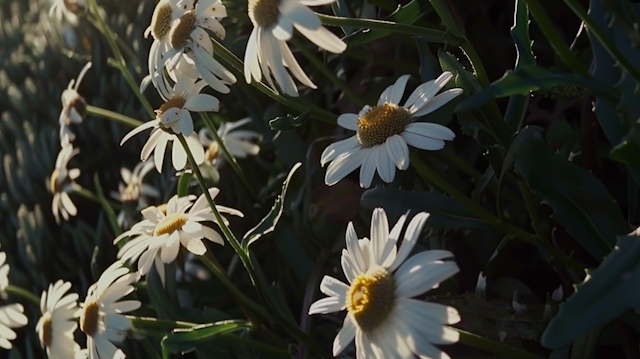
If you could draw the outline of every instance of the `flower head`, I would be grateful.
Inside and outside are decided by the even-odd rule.
[[[212,88],[221,93],[228,93],[230,88],[226,85],[235,83],[236,79],[233,74],[213,58],[213,44],[207,30],[211,31],[218,37],[223,39],[227,33],[217,19],[226,17],[226,9],[220,0],[199,0],[194,8],[185,8],[172,23],[169,32],[162,31],[163,37],[156,47],[152,47],[149,59],[149,69],[152,82],[162,92],[167,86],[167,79],[163,72],[165,67],[170,78],[177,82],[180,77],[196,78],[201,77]]]
[[[232,156],[236,158],[246,158],[250,155],[254,156],[259,153],[260,147],[251,141],[260,137],[260,134],[254,131],[244,130],[235,130],[246,124],[251,122],[251,119],[246,118],[232,123],[223,123],[217,130],[218,135],[221,139]],[[220,155],[219,145],[208,130],[207,128],[202,128],[199,133],[199,138],[201,142],[206,149],[205,154],[205,162],[216,164],[221,163],[217,160],[225,158]]]
[[[125,358],[124,353],[111,343],[122,343],[131,325],[130,320],[122,314],[138,309],[142,303],[136,300],[118,301],[134,291],[133,284],[137,282],[140,277],[138,273],[132,273],[118,260],[105,270],[96,283],[89,287],[86,299],[82,305],[79,323],[80,328],[87,336],[87,346],[89,359],[114,358]]]
[[[298,96],[298,91],[294,82],[285,67],[302,83],[311,88],[315,89],[316,85],[310,80],[300,66],[286,43],[292,37],[294,27],[303,35],[319,47],[334,53],[342,53],[346,48],[346,44],[331,32],[322,26],[319,18],[307,5],[315,6],[332,3],[336,0],[249,0],[248,12],[254,27],[249,39],[245,54],[244,72],[247,83],[251,83],[252,79],[261,81],[263,74],[272,89],[276,89],[272,80],[272,75],[283,92],[291,96]]]
[[[12,348],[12,343],[8,340],[12,340],[17,337],[15,332],[11,329],[22,327],[28,323],[28,319],[24,314],[24,307],[20,304],[16,303],[0,307],[0,347],[8,350]]]
[[[74,293],[65,295],[71,287],[71,283],[59,280],[54,284],[50,284],[48,291],[43,291],[40,304],[42,315],[36,326],[36,330],[39,336],[41,344],[46,350],[49,359],[63,359],[74,358],[80,350],[80,346],[74,341],[74,333],[77,327],[76,319],[80,314],[79,308],[77,303],[78,295]]]
[[[77,210],[68,194],[73,191],[76,185],[74,181],[80,176],[80,170],[76,168],[72,169],[67,169],[68,164],[71,159],[79,153],[79,149],[73,149],[71,144],[62,147],[57,157],[54,170],[49,178],[49,191],[53,194],[52,211],[57,223],[60,223],[60,213],[66,221],[71,216],[76,216]]]
[[[74,78],[69,83],[67,89],[64,90],[61,97],[63,108],[60,114],[59,118],[60,132],[59,130],[60,141],[63,146],[68,144],[75,139],[75,134],[71,131],[70,124],[78,124],[82,122],[86,112],[87,104],[85,100],[77,91],[82,80],[86,73],[91,67],[93,63],[89,62],[83,67],[76,81]]]
[[[449,358],[432,344],[452,344],[458,341],[459,333],[446,325],[457,323],[460,319],[458,312],[451,307],[410,298],[422,294],[459,271],[455,262],[442,260],[453,257],[452,253],[442,250],[425,251],[408,258],[429,215],[425,213],[418,213],[408,225],[400,249],[396,245],[404,226],[406,215],[402,216],[390,232],[385,211],[379,208],[374,211],[371,226],[371,239],[358,239],[353,224],[349,223],[346,234],[346,249],[343,249],[341,261],[343,270],[349,285],[329,276],[324,276],[320,286],[321,291],[328,296],[313,303],[308,314],[326,314],[347,309],[343,327],[334,340],[333,351],[334,356],[339,355],[349,343],[355,340],[358,357],[375,358],[410,358],[414,355],[431,358]]]
[[[153,128],[149,139],[143,148],[141,154],[141,160],[145,162],[153,151],[154,153],[154,161],[158,172],[162,172],[162,166],[167,142],[174,141],[172,152],[173,165],[176,170],[181,170],[186,166],[187,160],[186,152],[180,143],[176,143],[176,134],[183,134],[198,165],[204,161],[204,150],[195,131],[190,111],[200,112],[205,111],[218,111],[220,101],[211,95],[199,93],[206,84],[202,81],[196,81],[182,77],[170,91],[162,95],[165,101],[156,112],[156,119],[145,123],[130,131],[121,141],[121,145],[133,136],[147,129]]]
[[[86,0],[54,0],[49,12],[49,16],[57,18],[59,22],[64,18],[71,24],[75,26],[78,24],[78,18],[77,14],[86,9],[87,5]]]
[[[138,270],[141,275],[146,275],[155,261],[158,266],[162,263],[170,263],[175,260],[182,244],[189,252],[198,255],[203,255],[207,249],[202,240],[204,238],[224,246],[224,241],[220,234],[211,228],[200,223],[206,221],[218,222],[203,193],[194,203],[192,197],[172,197],[167,204],[166,212],[157,207],[149,207],[143,210],[142,214],[145,219],[135,225],[129,230],[123,233],[114,240],[114,244],[129,236],[136,236],[119,249],[118,256],[121,260],[131,263],[138,261]],[[216,206],[219,212],[233,214],[241,217],[244,215],[240,211],[222,206]],[[220,192],[217,188],[210,188],[209,193],[213,199]]]
[[[326,172],[325,181],[326,185],[334,185],[360,166],[360,186],[366,189],[370,186],[376,170],[383,181],[392,182],[395,176],[395,168],[406,170],[409,165],[409,152],[408,145],[425,150],[439,150],[443,148],[445,140],[454,140],[455,133],[443,125],[425,122],[415,122],[416,118],[431,113],[462,93],[462,89],[456,88],[437,94],[453,76],[450,72],[445,72],[435,80],[424,83],[415,89],[403,106],[398,105],[402,98],[409,75],[400,76],[394,85],[388,87],[381,95],[376,106],[366,106],[357,114],[343,114],[338,119],[338,124],[346,129],[357,131],[354,136],[332,144],[325,149],[321,156],[321,165],[331,162]]]

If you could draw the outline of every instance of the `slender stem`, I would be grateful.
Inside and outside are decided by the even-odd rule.
[[[459,342],[478,348],[483,349],[506,358],[533,359],[544,359],[545,357],[530,353],[526,351],[513,347],[504,344],[478,335],[457,329],[460,334]]]
[[[462,38],[456,36],[448,32],[427,28],[404,24],[380,20],[368,19],[360,19],[331,16],[317,13],[323,24],[330,26],[348,26],[367,29],[385,30],[390,32],[422,37],[433,42],[444,43],[453,46],[459,46],[463,42]]]
[[[254,199],[257,199],[257,195],[254,189],[249,180],[233,155],[229,151],[226,145],[222,139],[217,132],[217,130],[213,122],[205,112],[200,112],[201,116],[206,126],[212,134],[217,142],[219,147],[222,151],[227,161],[239,177]]]
[[[92,201],[93,201],[99,204],[102,204],[100,200],[95,194],[79,185],[75,185],[73,188],[73,193]],[[116,209],[121,209],[122,205],[119,203],[112,200],[107,199],[107,200],[110,205],[111,206]]]
[[[143,124],[143,122],[121,114],[108,110],[97,107],[91,105],[87,105],[86,108],[87,114],[92,115],[114,121],[132,127],[137,127]]]
[[[525,231],[507,222],[501,220],[486,210],[464,194],[443,178],[433,170],[424,162],[420,158],[416,153],[410,153],[410,159],[411,163],[418,172],[432,183],[438,188],[446,193],[469,210],[478,218],[497,229],[505,233],[534,245],[538,244],[534,234]],[[541,242],[545,249],[554,257],[569,267],[580,270],[586,268],[586,265],[568,256],[548,243]]]
[[[23,298],[28,300],[33,303],[39,306],[40,304],[40,298],[36,295],[24,289],[10,284],[5,288],[5,292],[9,294],[12,294]]]
[[[247,346],[253,347],[264,352],[281,357],[291,358],[291,354],[286,350],[275,347],[252,339],[240,337],[235,335],[224,335],[224,340],[228,341],[233,342]]]
[[[581,20],[586,24],[587,30],[591,32],[601,43],[609,53],[635,80],[640,82],[640,71],[632,64],[626,58],[618,49],[615,44],[607,35],[604,31],[588,14],[584,7],[575,0],[563,0]]]
[[[194,327],[198,325],[197,323],[193,323],[181,321],[162,320],[157,318],[147,317],[140,317],[129,315],[125,315],[131,322],[134,328],[146,328],[168,330],[172,330],[178,328],[190,328]]]
[[[352,101],[356,103],[361,107],[365,106],[367,103],[358,96],[348,85],[335,75],[332,71],[327,68],[323,62],[319,59],[300,41],[294,37],[290,41],[320,72],[338,87],[342,90],[345,95]]]
[[[115,57],[116,57],[114,65],[120,70],[123,76],[150,116],[155,118],[153,109],[146,98],[140,93],[139,87],[135,82],[128,68],[125,60],[116,42],[115,37],[112,31],[101,16],[96,0],[89,0],[92,12],[96,18],[101,29],[99,29],[104,34]]]
[[[588,70],[571,51],[560,35],[546,12],[538,0],[525,0],[528,6],[530,11],[547,39],[556,52],[565,63],[573,72],[588,76],[589,76]]]
[[[459,46],[465,53],[468,59],[474,68],[477,78],[482,87],[489,87],[490,83],[489,79],[483,64],[480,58],[475,49],[468,40],[466,40]]]
[[[280,95],[261,82],[253,80],[251,85],[268,96],[284,105],[301,113],[310,113],[312,117],[316,118],[328,123],[335,124],[337,120],[337,116],[334,114],[308,102],[300,98],[291,98]],[[244,77],[244,64],[238,57],[221,44],[216,39],[212,38],[211,39],[215,49],[214,53],[230,66],[235,69],[237,75]]]
[[[117,217],[113,209],[106,198],[104,196],[102,188],[99,181],[97,172],[94,176],[94,184],[96,188],[96,195],[101,205],[106,213],[111,226],[114,232],[115,236],[119,236],[122,232],[122,230],[119,225],[117,221]]]

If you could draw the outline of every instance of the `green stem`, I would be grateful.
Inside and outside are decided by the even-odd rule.
[[[586,10],[575,0],[563,0],[572,10],[586,25],[588,31],[595,35],[595,36],[601,43],[609,53],[635,80],[640,82],[640,70],[633,66],[618,49],[615,44],[592,18],[588,14]]]
[[[99,198],[95,194],[79,185],[77,185],[73,187],[73,193],[78,195],[82,197],[95,202],[99,204],[103,204],[102,203]],[[112,200],[106,200],[109,202],[110,206],[116,209],[121,209],[122,205],[119,203]]]
[[[117,221],[117,217],[113,209],[106,198],[104,196],[102,188],[99,181],[97,172],[94,176],[94,184],[96,188],[96,196],[107,215],[108,219],[116,237],[120,235],[122,231]]]
[[[542,224],[535,201],[533,200],[533,196],[528,186],[523,180],[519,180],[518,184],[528,212],[532,223],[532,226],[538,238],[543,241],[549,243],[549,239],[540,229]]]
[[[132,127],[137,127],[143,124],[143,122],[121,114],[108,110],[97,107],[91,105],[87,105],[86,110],[87,114],[103,118],[117,122]]]
[[[222,151],[227,161],[239,177],[253,198],[257,200],[257,195],[254,189],[249,180],[235,158],[228,150],[224,142],[217,132],[217,130],[213,122],[205,112],[201,112],[200,114],[206,126],[212,134],[217,142],[219,147]]]
[[[367,103],[358,96],[348,85],[335,75],[332,71],[327,68],[323,62],[319,59],[300,41],[294,37],[290,41],[320,72],[338,87],[342,90],[345,95],[352,101],[356,103],[361,107],[364,107]]]
[[[490,84],[487,73],[481,60],[475,49],[467,39],[459,46],[463,50],[474,69],[479,83],[484,87],[488,87]]]
[[[151,118],[155,117],[153,109],[145,97],[140,92],[139,87],[135,82],[128,68],[125,60],[116,42],[114,34],[102,17],[96,2],[96,0],[89,0],[90,6],[93,14],[96,18],[101,29],[99,29],[105,36],[116,59],[113,65],[120,70],[123,76],[148,113]]]
[[[224,340],[256,348],[257,349],[266,353],[281,357],[291,358],[291,354],[286,350],[275,347],[255,340],[241,337],[234,335],[224,335]]]
[[[330,26],[347,26],[368,29],[373,29],[387,31],[393,33],[398,33],[425,38],[429,41],[434,42],[447,44],[453,46],[460,46],[463,42],[462,38],[456,36],[448,32],[427,28],[404,24],[380,20],[368,19],[360,19],[331,16],[317,13],[323,24]]]
[[[190,328],[194,327],[198,325],[197,323],[193,323],[181,321],[162,320],[157,318],[147,317],[140,317],[129,315],[124,315],[131,321],[133,328],[145,328],[161,330],[172,330],[178,328]]]
[[[544,359],[545,357],[530,353],[526,351],[513,347],[504,344],[466,331],[458,330],[460,334],[459,341],[461,343],[488,351],[506,358],[533,359]]]
[[[309,112],[313,117],[328,123],[335,124],[337,121],[337,116],[334,114],[299,98],[289,98],[278,94],[264,84],[264,83],[253,80],[250,84],[263,93],[282,104],[299,112],[300,113],[305,113]],[[224,62],[235,70],[237,76],[244,77],[244,64],[239,58],[215,39],[211,38],[213,44],[215,49],[214,54],[220,57]]]
[[[423,176],[438,188],[448,194],[459,203],[463,205],[477,217],[489,225],[511,236],[522,240],[534,245],[538,244],[535,239],[535,235],[525,231],[502,220],[487,211],[452,185],[433,170],[413,151],[410,155],[410,161],[419,174]],[[569,267],[579,270],[583,270],[586,266],[563,253],[548,243],[542,243],[548,253]]]
[[[40,298],[36,295],[22,288],[12,285],[8,285],[5,289],[6,293],[15,295],[23,298],[39,306],[40,304]]]
[[[586,76],[590,76],[587,69],[571,51],[560,35],[546,12],[538,0],[525,0],[531,13],[549,42],[559,56],[572,71]]]

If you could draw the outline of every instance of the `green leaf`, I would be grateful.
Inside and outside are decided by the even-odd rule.
[[[271,129],[276,130],[290,131],[300,126],[304,123],[309,119],[310,113],[308,112],[295,117],[289,114],[285,116],[281,116],[269,121],[269,126],[270,124]]]
[[[424,211],[431,214],[427,222],[428,227],[448,229],[473,229],[492,230],[492,227],[473,216],[473,214],[460,204],[453,199],[433,190],[429,192],[412,192],[395,189],[385,188],[368,189],[362,196],[361,201],[361,205],[366,208],[371,209],[382,206],[389,215],[400,215],[405,214],[408,209],[414,213]]]
[[[427,13],[428,8],[424,1],[416,0],[412,0],[410,3],[404,6],[400,6],[390,15],[383,20],[387,21],[411,25],[418,19]],[[382,30],[372,30],[366,29],[364,30],[357,31],[346,38],[345,40],[350,39],[350,41],[348,41],[349,47],[353,47],[363,45],[381,38],[392,34],[392,31]]]
[[[543,346],[550,348],[558,348],[574,341],[584,334],[592,331],[620,315],[627,309],[632,308],[636,311],[640,309],[640,242],[637,231],[625,236],[618,236],[616,245],[613,251],[606,257],[598,268],[589,272],[584,282],[576,287],[576,291],[560,309],[558,314],[554,317],[540,339]]]
[[[542,133],[543,129],[537,126],[528,126],[518,133],[511,143],[504,157],[503,164],[500,171],[500,175],[499,180],[502,181],[505,175],[509,170],[515,161],[521,147],[534,133]]]
[[[465,36],[465,31],[463,23],[460,20],[459,15],[455,11],[450,1],[446,0],[430,0],[430,2],[433,7],[449,32],[450,32],[456,36],[464,38]]]
[[[459,105],[457,109],[458,112],[470,111],[478,108],[484,105],[493,99],[501,98],[514,95],[529,95],[531,91],[542,90],[548,90],[560,84],[576,84],[584,87],[594,94],[608,100],[616,101],[619,98],[617,92],[611,87],[587,77],[578,74],[554,72],[535,65],[520,66],[515,72],[509,71],[500,79],[487,88],[473,96]]]
[[[177,192],[177,196],[179,197],[183,197],[188,195],[188,190],[190,183],[192,177],[193,177],[192,173],[186,172],[184,172],[180,177],[178,184]]]
[[[274,204],[269,212],[258,225],[247,232],[243,238],[242,243],[242,247],[247,251],[250,245],[264,235],[273,231],[277,223],[281,216],[283,210],[284,202],[288,186],[296,170],[302,166],[302,163],[298,162],[293,166],[283,184],[281,193],[275,201]]]
[[[628,227],[619,208],[604,185],[588,171],[568,161],[555,153],[544,140],[539,133],[534,133],[529,139],[522,144],[517,154],[515,166],[518,171],[524,178],[531,189],[540,193],[546,201],[554,210],[551,217],[564,226],[570,235],[596,259],[600,261],[611,249],[617,235],[628,233]]]
[[[622,139],[620,143],[611,150],[610,155],[611,158],[619,162],[623,163],[636,169],[636,170],[640,170],[640,122],[635,122],[630,132]]]
[[[511,30],[511,35],[515,43],[517,52],[516,69],[522,66],[532,66],[536,64],[534,55],[532,51],[532,42],[529,35],[529,24],[530,24],[528,7],[525,0],[517,0],[515,13],[514,24]]]
[[[467,95],[474,95],[482,90],[482,87],[474,75],[470,72],[466,70],[452,54],[441,49],[438,49],[438,56],[442,70],[451,72],[454,76],[454,82],[456,86],[462,88]]]
[[[161,342],[162,348],[170,353],[185,353],[194,350],[196,346],[205,342],[210,341],[224,335],[228,335],[236,331],[251,328],[251,324],[243,320],[229,320],[224,321],[199,325],[192,328],[184,329],[176,329],[170,334],[164,337]]]

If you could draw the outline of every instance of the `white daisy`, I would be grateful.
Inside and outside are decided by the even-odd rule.
[[[226,32],[217,19],[226,17],[226,9],[220,0],[199,0],[195,8],[184,12],[178,19],[174,21],[168,35],[168,48],[159,50],[155,57],[149,59],[155,63],[149,66],[150,70],[155,68],[155,74],[151,75],[154,80],[166,80],[163,74],[165,66],[170,76],[181,77],[174,72],[180,62],[190,65],[192,71],[196,70],[200,77],[212,88],[221,93],[228,93],[230,88],[226,85],[236,83],[236,77],[213,57],[213,43],[206,29],[212,31],[217,37],[224,39]],[[184,76],[193,77],[181,71]]]
[[[441,76],[417,87],[402,107],[399,104],[402,98],[409,75],[400,76],[394,85],[389,86],[381,95],[375,107],[366,106],[357,114],[344,114],[338,117],[338,124],[346,129],[356,131],[355,135],[349,138],[332,144],[325,149],[321,156],[321,166],[332,161],[327,170],[325,178],[326,185],[334,185],[360,166],[360,187],[369,188],[376,170],[383,181],[392,182],[395,176],[395,166],[400,170],[406,170],[410,163],[408,145],[421,149],[433,151],[443,149],[445,140],[453,140],[456,134],[448,128],[439,124],[424,122],[415,122],[416,118],[429,114],[450,101],[463,92],[460,88],[451,89],[435,96],[453,76],[450,72],[444,72]]]
[[[162,54],[170,49],[170,32],[172,23],[179,18],[186,12],[194,8],[194,0],[161,0],[156,6],[153,13],[150,26],[145,31],[144,35],[146,39],[151,34],[154,40],[150,49],[148,60],[149,75],[144,78],[141,84],[141,94],[145,89],[149,83],[153,83],[156,88],[162,93],[167,92],[165,82],[162,77],[162,71],[158,71],[157,64],[161,62]]]
[[[80,176],[80,169],[67,169],[68,164],[71,159],[79,153],[79,149],[73,149],[71,144],[62,147],[57,157],[54,169],[49,179],[49,189],[53,195],[52,207],[52,211],[57,223],[60,223],[60,213],[66,221],[71,216],[77,215],[77,210],[68,193],[72,192],[77,185],[74,181]]]
[[[125,339],[127,331],[131,328],[130,320],[122,314],[136,310],[141,306],[141,302],[136,300],[117,301],[134,291],[133,284],[137,282],[140,277],[138,273],[129,273],[129,269],[123,266],[123,262],[117,261],[105,270],[96,283],[89,287],[87,296],[83,304],[79,321],[81,330],[87,335],[87,347],[90,359],[102,359],[125,358],[124,352],[111,343],[120,343]]]
[[[292,36],[294,27],[304,36],[318,46],[333,53],[341,53],[346,49],[347,45],[331,32],[322,26],[319,18],[308,6],[318,6],[332,3],[336,0],[249,0],[248,13],[254,27],[248,41],[244,61],[244,70],[246,82],[250,84],[252,80],[261,81],[263,74],[271,87],[276,90],[272,80],[272,75],[285,95],[298,96],[297,87],[285,67],[303,84],[314,89],[318,87],[310,80],[300,66],[286,43]]]
[[[60,22],[64,18],[71,24],[75,26],[78,24],[78,17],[76,14],[82,11],[87,8],[87,4],[86,0],[54,0],[49,12],[49,17],[56,17]]]
[[[230,154],[235,158],[247,158],[249,155],[254,156],[258,154],[260,150],[260,146],[250,141],[260,138],[260,134],[254,131],[244,130],[235,130],[246,124],[251,122],[251,118],[246,118],[232,123],[225,123],[221,124],[217,131],[218,135],[222,140]],[[218,157],[221,161],[225,157],[220,155],[219,146],[217,142],[213,137],[207,128],[202,128],[199,133],[199,138],[204,147],[208,149],[205,152],[205,162],[209,163],[218,164]]]
[[[442,250],[432,250],[419,253],[405,261],[413,248],[429,215],[425,213],[418,213],[411,221],[407,228],[400,249],[396,245],[407,217],[403,215],[390,232],[385,211],[379,208],[374,211],[371,226],[371,239],[358,239],[353,224],[349,223],[346,233],[346,249],[343,249],[341,261],[343,270],[349,285],[329,276],[324,276],[320,286],[321,291],[330,297],[321,299],[310,305],[309,314],[325,314],[348,309],[343,326],[334,340],[333,355],[337,357],[355,338],[357,358],[413,358],[415,354],[421,358],[450,358],[431,344],[450,344],[458,341],[459,332],[445,325],[460,322],[460,316],[455,308],[411,298],[422,294],[459,271],[455,262],[442,260],[453,257],[452,253]]]
[[[59,280],[54,284],[50,284],[48,291],[43,291],[40,304],[42,315],[36,326],[36,330],[39,336],[41,344],[46,350],[49,359],[63,359],[74,358],[76,354],[80,351],[80,346],[74,341],[74,333],[77,327],[76,318],[81,314],[77,302],[78,298],[78,294],[73,293],[65,295],[71,287],[71,283]]]
[[[207,84],[203,81],[196,81],[182,77],[167,94],[162,95],[165,102],[156,112],[156,119],[143,124],[129,132],[121,141],[120,146],[133,136],[149,128],[153,128],[149,139],[143,148],[141,154],[141,160],[145,162],[154,150],[154,162],[158,171],[162,173],[162,166],[167,142],[174,141],[172,152],[173,167],[177,170],[182,170],[187,162],[187,154],[177,139],[176,134],[183,134],[198,165],[204,161],[204,150],[195,131],[190,111],[200,112],[205,111],[217,111],[219,107],[219,100],[213,96],[199,93]]]
[[[92,63],[88,62],[81,71],[77,79],[78,80],[72,79],[62,94],[61,99],[63,107],[59,117],[59,122],[60,128],[59,133],[61,145],[64,146],[68,144],[75,139],[75,134],[71,131],[70,124],[78,124],[82,122],[85,115],[87,104],[85,100],[77,91],[84,76],[92,65]]]
[[[12,344],[9,340],[17,339],[16,333],[11,329],[22,327],[28,323],[28,319],[24,314],[24,307],[20,304],[16,303],[0,307],[0,347],[8,350],[12,348]]]
[[[5,291],[9,284],[9,277],[10,267],[6,260],[7,256],[5,252],[0,252],[0,297],[5,298],[7,293]]]
[[[203,255],[207,249],[201,239],[204,238],[224,246],[224,238],[213,229],[200,222],[207,221],[218,222],[203,193],[194,203],[189,197],[178,198],[177,195],[170,199],[165,213],[156,207],[149,207],[143,210],[142,214],[145,219],[133,226],[131,230],[124,232],[114,240],[114,244],[127,236],[136,236],[124,245],[118,252],[118,259],[132,263],[138,260],[138,270],[141,275],[146,275],[155,259],[158,266],[162,263],[171,263],[176,259],[181,245],[194,255]],[[226,213],[242,217],[243,215],[239,210],[217,205],[216,207],[220,213]],[[209,189],[209,193],[214,199],[220,190],[214,187]],[[229,221],[224,219],[226,225]]]
[[[133,212],[137,213],[141,209],[148,206],[147,197],[158,198],[160,195],[159,191],[151,185],[141,182],[148,172],[154,168],[154,161],[139,162],[135,167],[133,171],[123,167],[120,171],[121,176],[124,183],[119,183],[118,192],[112,192],[111,196],[115,199],[123,203],[123,207],[118,214],[117,219],[119,225],[123,228],[129,228],[130,224],[130,217]]]

